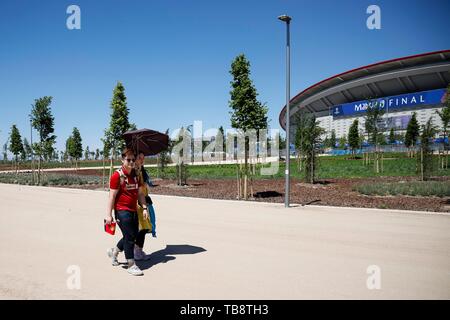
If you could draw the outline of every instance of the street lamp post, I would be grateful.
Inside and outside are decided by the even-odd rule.
[[[34,160],[33,143],[33,131],[32,122],[31,113],[30,116],[30,136],[31,155],[32,161],[31,165],[32,173],[32,180],[33,186],[35,183],[34,164]]]
[[[290,100],[290,25],[291,17],[286,15],[282,15],[277,18],[286,23],[286,157],[285,180],[285,207],[288,208],[289,206],[290,184],[290,129],[290,108],[289,104]]]

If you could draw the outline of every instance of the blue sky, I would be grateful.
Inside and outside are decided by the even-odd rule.
[[[285,101],[285,26],[275,18],[285,12],[293,17],[291,30],[292,54],[291,96],[307,87],[332,75],[375,62],[404,56],[450,48],[450,26],[448,22],[449,0],[428,0],[405,1],[325,0],[221,0],[149,0],[145,1],[101,0],[44,0],[40,1],[2,0],[0,4],[0,145],[5,143],[12,124],[17,124],[21,133],[29,138],[30,132],[28,118],[34,99],[47,95],[53,96],[52,110],[55,117],[56,148],[62,150],[74,126],[78,127],[82,135],[84,146],[89,145],[91,150],[101,146],[100,139],[109,122],[109,105],[116,82],[121,81],[125,85],[131,120],[140,128],[144,127],[159,130],[174,129],[201,119],[204,129],[221,126],[230,127],[229,115],[230,63],[237,54],[244,53],[251,62],[252,76],[261,101],[267,103],[271,128],[279,128],[278,115]],[[75,4],[81,8],[81,30],[68,30],[66,26],[67,6]],[[381,7],[381,30],[368,30],[366,9],[371,3]]]

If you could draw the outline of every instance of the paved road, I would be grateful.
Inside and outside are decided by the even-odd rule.
[[[445,215],[370,209],[355,209],[315,207],[296,207],[285,210],[281,204],[247,203],[232,201],[193,199],[154,195],[158,221],[158,239],[147,237],[146,251],[151,254],[151,260],[140,264],[146,274],[142,277],[132,277],[121,267],[111,267],[104,251],[119,239],[103,233],[102,224],[107,196],[107,192],[0,184],[0,298],[27,299],[85,299],[98,298],[103,299],[134,298],[157,299],[349,299],[434,298],[450,300],[450,216]],[[381,289],[368,290],[367,283],[369,276],[371,286],[380,283]],[[76,288],[79,270],[80,288]]]

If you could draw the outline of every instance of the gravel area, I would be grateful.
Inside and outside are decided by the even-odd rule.
[[[291,202],[304,205],[308,204],[353,207],[391,209],[414,210],[442,212],[450,212],[450,198],[399,196],[365,196],[351,189],[357,184],[376,182],[396,182],[417,180],[417,177],[384,177],[379,178],[337,179],[327,179],[313,185],[301,182],[295,179],[291,179]],[[189,179],[187,186],[177,186],[175,180],[152,179],[155,185],[150,193],[157,194],[219,199],[231,199],[236,200],[237,192],[237,182],[233,179]],[[253,181],[253,197],[251,201],[275,202],[280,203],[284,202],[284,179],[263,179]],[[100,185],[87,185],[80,188],[87,189],[96,189],[103,187]],[[94,173],[90,170],[78,170],[78,174],[84,175]],[[443,177],[439,179],[449,179],[449,177]],[[73,186],[79,188],[81,186]]]

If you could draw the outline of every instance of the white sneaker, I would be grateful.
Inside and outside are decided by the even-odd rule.
[[[136,246],[134,248],[134,259],[138,261],[141,260],[148,260],[149,257],[147,255],[140,247]]]
[[[117,257],[118,256],[118,252],[114,252],[114,248],[111,248],[107,250],[107,254],[110,259],[111,257],[111,262],[113,266],[118,266],[119,264]]]
[[[135,264],[133,265],[127,269],[127,272],[132,275],[137,276],[141,276],[145,274],[139,269],[139,267]]]

